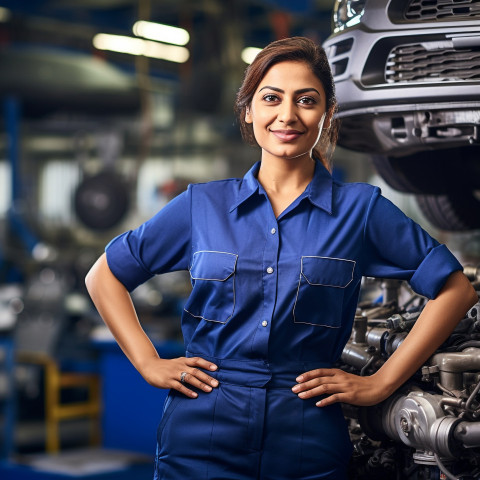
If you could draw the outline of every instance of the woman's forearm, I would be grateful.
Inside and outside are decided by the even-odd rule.
[[[323,395],[328,395],[317,402],[317,406],[326,406],[336,402],[342,402],[358,405],[374,405],[387,398],[416,372],[448,337],[465,314],[478,300],[477,294],[468,280],[461,272],[453,272],[435,300],[429,301],[409,334],[400,346],[381,368],[371,376],[360,376],[348,373],[339,369],[317,369],[307,372],[296,378],[297,384],[291,389],[301,398],[306,399]]]
[[[428,302],[409,334],[395,352],[382,367],[374,375],[385,387],[390,395],[413,375],[448,337],[465,314],[478,300],[478,296],[469,281],[462,272],[458,271],[451,274],[444,286],[436,298]]]
[[[113,274],[108,266],[105,254],[99,258],[86,277],[86,286],[97,309],[119,345],[134,366],[148,383],[159,388],[168,388],[175,389],[192,398],[198,397],[198,393],[190,388],[190,385],[207,393],[218,386],[218,381],[204,371],[213,371],[217,369],[216,365],[200,357],[181,357],[173,359],[164,359],[160,358],[155,348],[141,326],[129,293]]]
[[[103,254],[90,270],[85,280],[88,291],[98,311],[119,345],[131,362],[141,373],[143,363],[158,357],[158,353],[141,326],[130,296],[123,284],[113,275],[107,263],[105,254]]]

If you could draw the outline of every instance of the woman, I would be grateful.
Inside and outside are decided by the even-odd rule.
[[[447,337],[477,297],[454,256],[379,194],[378,189],[366,184],[341,184],[330,176],[327,151],[332,150],[334,138],[333,117],[336,105],[332,77],[324,51],[306,38],[290,38],[267,45],[248,69],[235,103],[244,137],[255,140],[261,148],[261,159],[243,178],[192,185],[142,226],[113,240],[87,276],[87,286],[99,312],[129,359],[150,385],[171,389],[159,428],[155,479],[344,479],[351,447],[339,402],[368,406],[384,400],[406,381]],[[394,355],[372,376],[360,377],[332,368],[349,338],[362,276],[406,279],[417,292],[431,298],[412,331]],[[181,269],[190,271],[193,288],[181,318],[187,356],[169,360],[160,358],[139,324],[128,292],[153,275]]]

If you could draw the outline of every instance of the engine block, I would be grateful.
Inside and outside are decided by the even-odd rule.
[[[450,336],[420,370],[386,401],[371,407],[343,406],[354,448],[349,475],[350,480],[400,480],[446,479],[461,480],[480,479],[480,300],[464,317]],[[358,307],[350,340],[345,347],[338,366],[346,371],[361,375],[369,375],[376,372],[405,339],[426,304],[426,299],[412,292],[406,284],[399,281],[364,279],[361,300]],[[464,271],[480,296],[480,268],[466,267]]]

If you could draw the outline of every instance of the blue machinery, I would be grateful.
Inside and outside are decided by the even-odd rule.
[[[0,335],[0,372],[5,372],[6,382],[6,396],[1,400],[3,423],[3,428],[0,437],[0,459],[5,459],[9,457],[13,450],[13,443],[15,416],[14,357],[14,343],[10,333],[4,336]],[[19,125],[20,109],[18,100],[12,97],[8,97],[4,99],[5,122],[7,133],[7,139],[8,143],[7,147],[11,170],[12,202],[12,207],[15,203],[15,200],[19,198],[20,193],[19,170]],[[5,259],[0,245],[0,270],[3,266]],[[33,241],[31,234],[29,240]],[[8,281],[8,273],[6,277]]]

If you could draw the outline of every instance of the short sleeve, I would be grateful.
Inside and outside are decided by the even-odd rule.
[[[415,222],[404,214],[400,209],[382,195],[379,188],[375,187],[366,216],[364,236],[365,246],[364,269],[362,273],[366,276],[385,278],[395,278],[408,281],[415,292],[432,299],[436,296],[452,272],[464,269],[445,245],[441,244],[433,238]]]
[[[156,274],[188,269],[191,247],[191,193],[190,188],[186,191],[174,198],[153,217],[136,229],[128,231],[114,238],[106,247],[106,254],[109,267],[117,279],[130,291]]]

